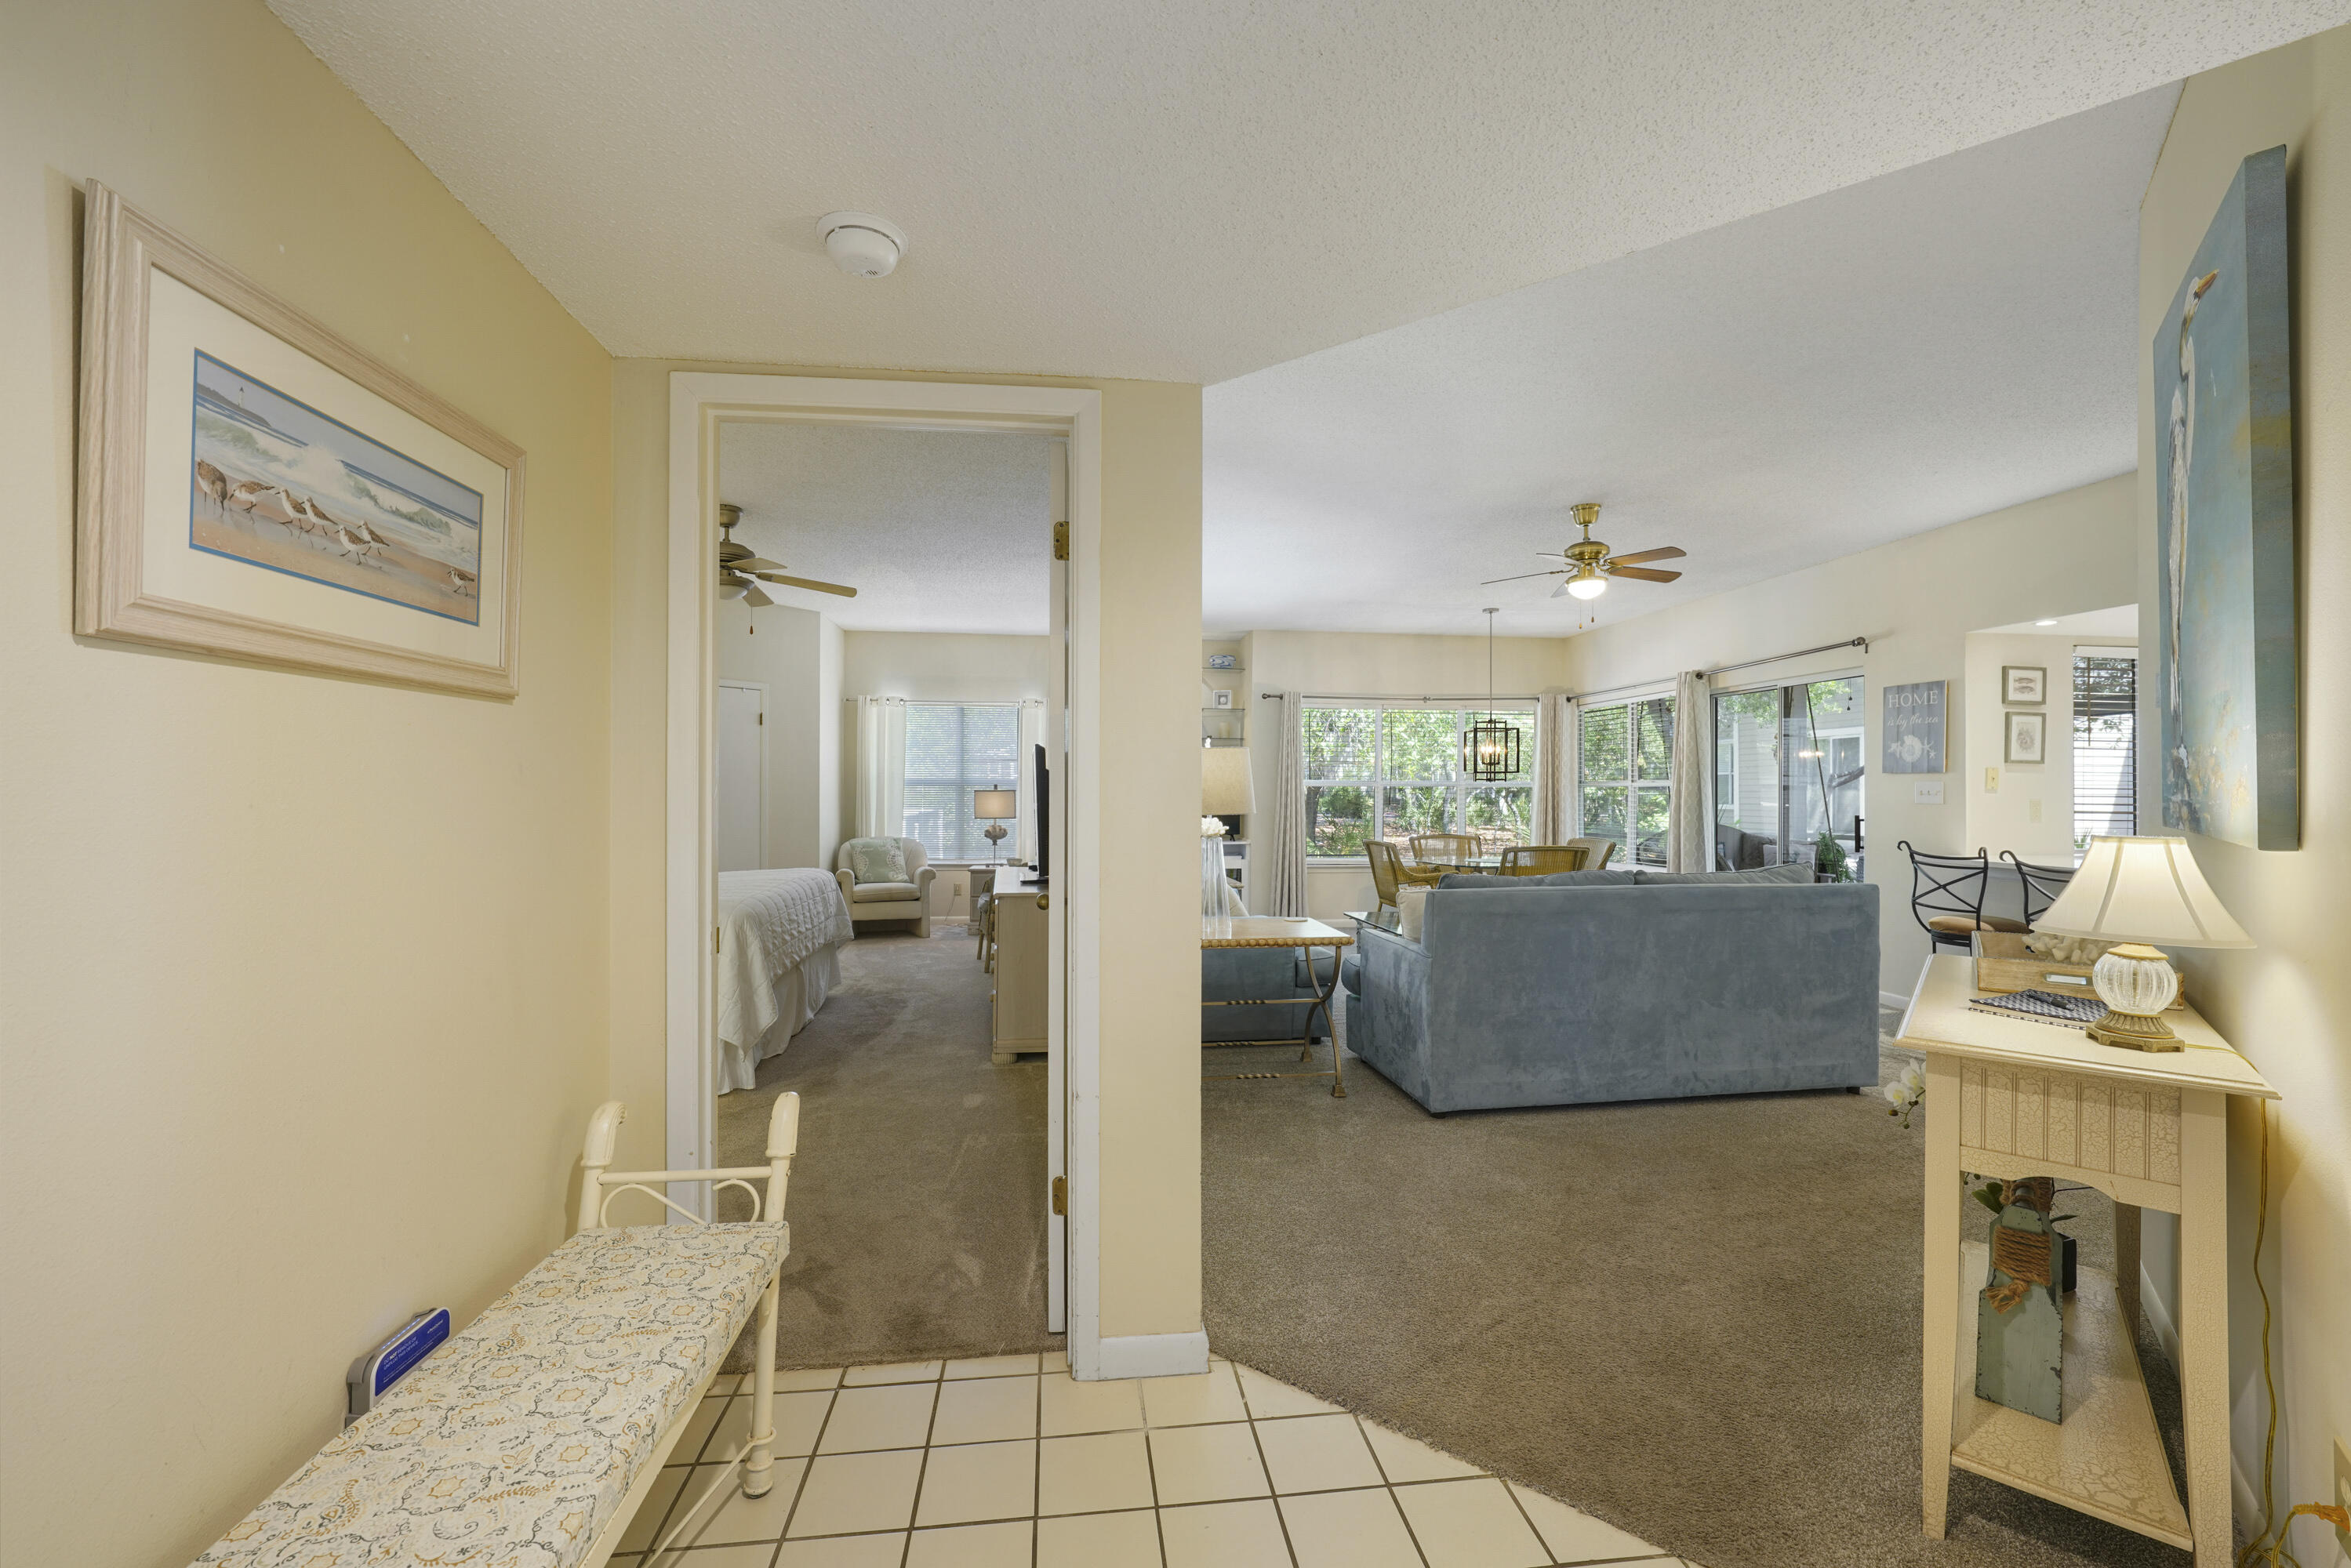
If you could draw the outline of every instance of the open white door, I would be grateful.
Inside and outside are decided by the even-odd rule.
[[[1068,1332],[1068,1132],[1069,1128],[1067,897],[1048,892],[1048,1332]],[[1070,863],[1069,799],[1071,793],[1069,689],[1068,443],[1054,442],[1050,475],[1052,539],[1050,591],[1050,632],[1044,743],[1051,776],[1046,815],[1050,873]]]

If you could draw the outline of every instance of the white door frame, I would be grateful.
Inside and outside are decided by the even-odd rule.
[[[716,918],[711,819],[716,695],[715,594],[719,427],[731,423],[831,423],[951,431],[998,430],[1069,438],[1069,767],[1053,789],[1066,829],[1053,842],[1053,907],[1066,920],[1069,1355],[1077,1376],[1101,1376],[1100,1051],[1101,767],[1101,393],[1086,389],[681,371],[670,377],[665,926],[666,1169],[706,1170],[715,1157],[714,1012],[710,950]],[[707,1211],[706,1183],[673,1190],[673,1200]]]
[[[763,869],[767,863],[768,743],[764,727],[764,711],[770,702],[768,683],[726,677],[716,680],[715,686],[751,690],[758,695],[760,716],[758,737],[758,770],[756,788],[758,807],[756,815],[758,844],[757,859]]]

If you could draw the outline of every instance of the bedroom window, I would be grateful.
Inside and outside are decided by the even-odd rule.
[[[1471,782],[1461,777],[1462,729],[1486,714],[1487,708],[1433,707],[1413,703],[1368,702],[1345,706],[1307,704],[1303,712],[1309,856],[1320,858],[1358,858],[1367,839],[1378,836],[1405,848],[1414,834],[1446,831],[1472,833],[1490,848],[1525,842],[1531,824],[1534,713],[1530,704],[1497,703],[1491,712],[1520,728],[1524,769],[1512,779],[1493,785]]]
[[[906,706],[905,763],[903,835],[921,841],[931,862],[983,862],[991,859],[991,847],[983,834],[988,824],[972,817],[973,792],[979,789],[1019,789],[1019,706],[1015,704],[935,704],[909,702]]]
[[[1674,702],[1668,695],[1579,708],[1578,781],[1577,800],[1583,836],[1612,840],[1621,846],[1622,862],[1664,866],[1669,810]]]

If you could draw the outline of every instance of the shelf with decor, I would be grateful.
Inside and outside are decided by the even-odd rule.
[[[1249,674],[1243,639],[1203,639],[1201,737],[1204,747],[1238,747],[1247,745],[1248,684]],[[1217,706],[1219,694],[1223,694],[1227,706]]]

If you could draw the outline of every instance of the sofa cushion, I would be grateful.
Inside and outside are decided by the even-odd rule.
[[[851,891],[852,903],[911,901],[920,898],[918,889],[911,882],[869,882],[858,881]]]
[[[1635,886],[1639,873],[1633,870],[1594,869],[1526,876],[1508,876],[1486,873],[1450,873],[1439,884],[1445,888],[1478,887],[1522,888],[1551,886]]]
[[[851,840],[843,848],[842,853],[848,868],[858,883],[905,883],[909,874],[904,850],[897,840],[890,838],[859,838]]]
[[[1749,870],[1703,873],[1637,872],[1637,880],[1641,885],[1667,884],[1726,885],[1785,883],[1808,884],[1814,881],[1814,872],[1808,866],[1799,862]]]

